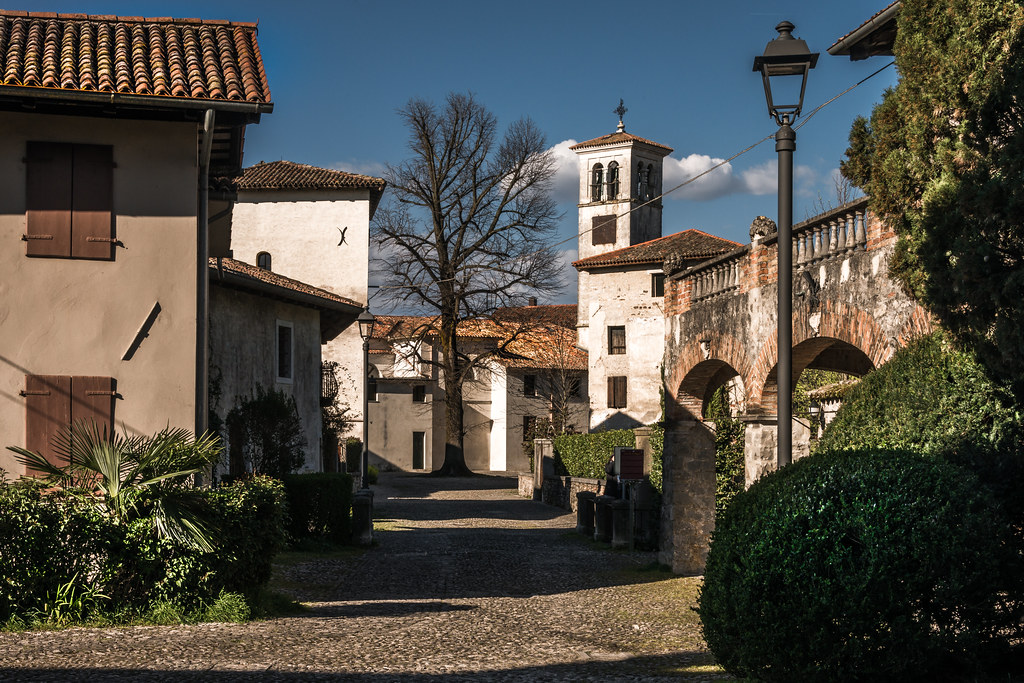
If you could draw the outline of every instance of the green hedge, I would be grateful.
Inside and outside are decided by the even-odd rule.
[[[989,494],[970,472],[944,461],[903,452],[849,451],[816,454],[762,478],[747,491],[739,493],[716,521],[698,605],[704,636],[717,661],[733,674],[768,681],[946,680],[997,660],[1009,638],[1021,636],[1020,618],[1006,604],[1001,590],[1007,583],[1012,549],[1000,541],[1000,519]]]
[[[282,483],[266,477],[256,477],[204,492],[212,510],[210,524],[215,530],[214,552],[203,552],[156,536],[149,517],[120,525],[87,500],[68,493],[47,492],[36,482],[0,485],[0,622],[13,617],[26,618],[51,603],[62,587],[73,586],[78,593],[91,590],[103,594],[103,610],[109,613],[141,613],[156,601],[169,601],[187,610],[216,600],[223,590],[252,597],[270,578],[272,557],[285,546],[286,507]]]
[[[635,444],[635,435],[633,429],[621,429],[585,434],[573,434],[557,436],[554,440],[555,461],[556,467],[566,475],[580,477],[602,478],[606,476],[605,468],[608,461],[612,456],[616,446],[633,448]]]
[[[353,479],[350,475],[341,473],[309,473],[285,476],[283,481],[287,495],[290,523],[288,529],[293,542],[308,539],[321,539],[336,543],[345,543],[351,539],[351,512],[353,496]]]

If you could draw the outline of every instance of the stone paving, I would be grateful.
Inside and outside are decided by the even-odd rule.
[[[281,568],[275,581],[311,608],[301,616],[241,624],[88,629],[0,634],[0,680],[93,681],[287,681],[328,680],[424,682],[459,681],[703,681],[727,679],[704,649],[691,608],[697,581],[650,569],[655,554],[612,551],[574,534],[575,518],[563,510],[517,497],[514,479],[490,477],[447,479],[410,475],[385,475],[375,490],[376,546],[362,553],[293,562]]]

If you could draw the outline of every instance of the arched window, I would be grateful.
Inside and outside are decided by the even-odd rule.
[[[263,251],[257,254],[257,266],[262,269],[271,270],[271,253]]]
[[[651,199],[658,195],[659,191],[658,182],[654,168],[652,164],[648,164],[646,168],[647,182],[648,194],[647,199]]]
[[[609,163],[607,171],[607,193],[608,199],[613,200],[617,198],[619,191],[619,170],[617,162],[613,161]]]
[[[649,171],[642,162],[637,165],[637,198],[641,201],[647,200],[649,195],[648,183],[649,177]]]
[[[602,165],[599,163],[592,168],[591,193],[591,201],[601,201],[602,197],[604,174]]]

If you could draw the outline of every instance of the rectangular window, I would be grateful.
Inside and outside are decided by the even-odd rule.
[[[523,441],[532,441],[536,436],[536,429],[537,417],[527,415],[523,417]]]
[[[289,322],[277,321],[276,345],[277,375],[277,381],[283,383],[292,383],[294,379],[294,351],[293,324]]]
[[[412,401],[418,403],[424,403],[426,400],[426,387],[423,385],[414,385],[412,388]]]
[[[627,407],[627,377],[623,376],[608,377],[608,407],[618,409]]]
[[[652,273],[651,282],[651,297],[664,297],[664,287],[665,277],[664,273]]]
[[[572,377],[568,379],[568,395],[571,397],[579,397],[581,389],[581,379],[578,377]]]
[[[425,432],[418,432],[414,431],[412,441],[412,469],[417,470],[421,470],[426,469],[426,445]]]
[[[28,142],[26,156],[26,234],[22,237],[26,242],[26,255],[33,256],[113,260],[115,243],[113,207],[113,146],[40,142]]]
[[[114,426],[114,407],[116,395],[116,379],[107,377],[26,375],[25,389],[20,393],[26,400],[26,449],[42,454],[51,463],[64,465],[68,463],[58,461],[53,440],[60,430],[76,422],[94,422],[102,434],[111,434]]]
[[[525,396],[536,396],[536,375],[524,375],[524,382],[523,384]]]
[[[610,244],[614,244],[616,240],[616,216],[612,215],[592,217],[592,245]]]
[[[625,326],[608,326],[608,351],[609,355],[620,355],[626,353],[626,343]]]
[[[376,376],[369,376],[367,382],[367,401],[374,402],[378,401],[378,381]]]

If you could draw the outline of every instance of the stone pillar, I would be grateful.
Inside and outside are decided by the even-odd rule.
[[[629,527],[630,515],[630,502],[623,499],[615,499],[610,503],[612,521],[612,525],[611,543],[613,548],[623,548],[630,545],[630,531]]]
[[[740,417],[745,424],[744,443],[744,457],[745,487],[748,488],[763,475],[777,469],[777,416],[745,415]]]
[[[549,439],[534,439],[534,487],[533,500],[542,500],[543,483],[546,476],[553,476],[553,441]],[[550,469],[550,473],[545,471],[546,468]]]
[[[357,545],[366,546],[373,544],[373,492],[368,489],[360,489],[355,494],[352,505],[353,527],[353,537]]]
[[[611,504],[616,498],[606,495],[600,495],[595,498],[595,513],[594,540],[604,542],[610,542],[612,534],[612,513]]]
[[[715,475],[715,449],[713,435],[704,423],[694,420],[682,420],[668,425],[665,431],[661,536],[659,561],[670,566],[673,572],[686,575],[697,575],[703,572],[711,533],[714,526],[716,480]]]
[[[577,522],[576,531],[587,536],[593,536],[595,523],[595,502],[596,494],[591,491],[581,491],[576,494],[577,500]]]
[[[643,470],[645,475],[649,475],[652,469],[653,458],[650,440],[652,428],[648,426],[644,426],[634,428],[635,440],[635,448],[640,449],[644,451],[644,466]]]

